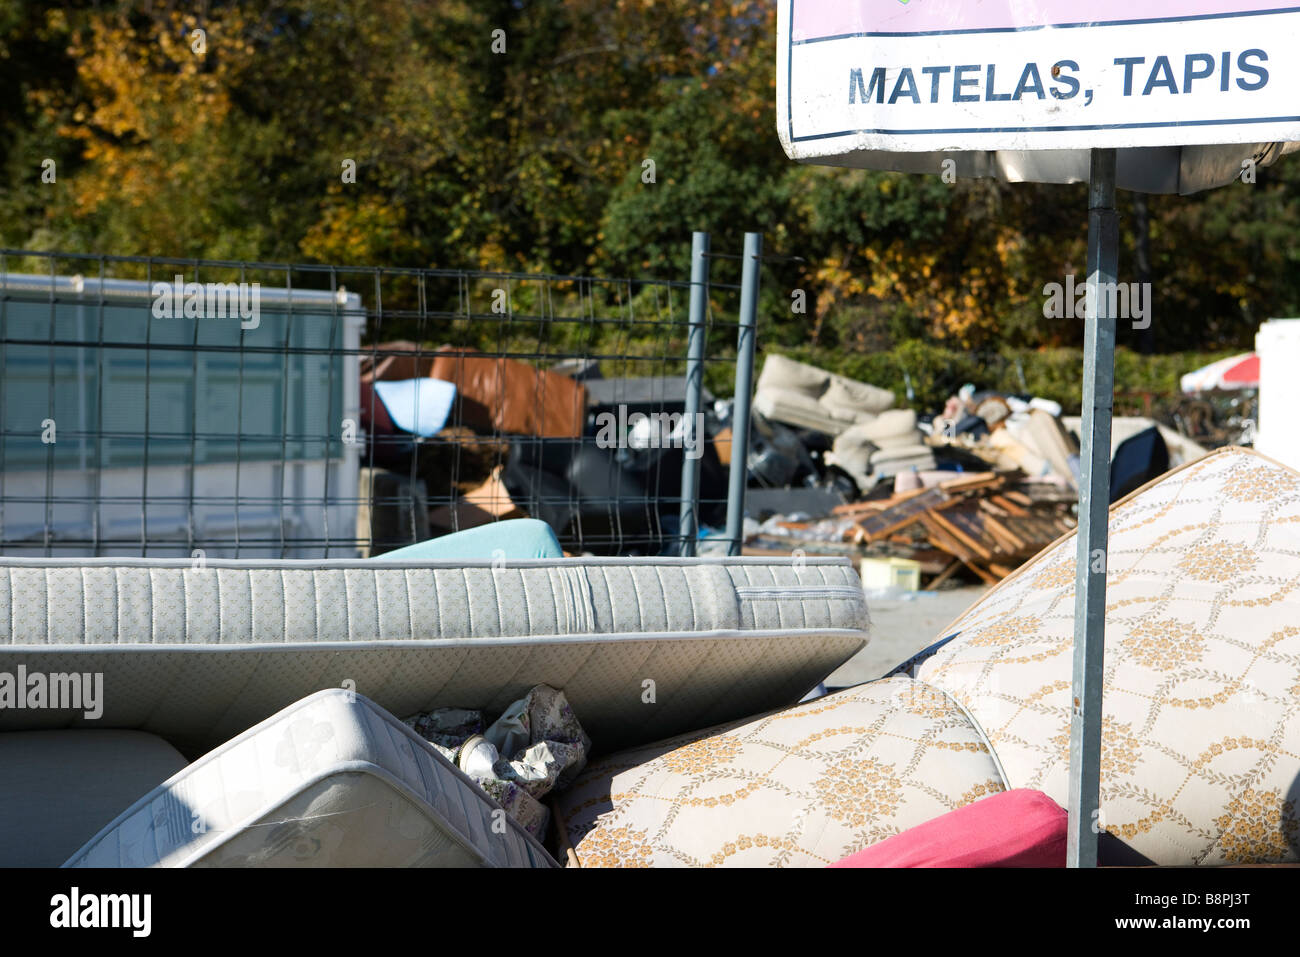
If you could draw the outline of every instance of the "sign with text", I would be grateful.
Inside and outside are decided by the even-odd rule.
[[[1300,2],[1289,0],[1071,0],[779,0],[777,126],[788,155],[799,160],[841,155],[857,150],[920,152],[947,150],[1041,150],[1271,142],[1300,139]]]

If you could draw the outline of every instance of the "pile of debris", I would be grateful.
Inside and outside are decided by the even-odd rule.
[[[963,388],[932,416],[894,406],[893,393],[773,354],[767,358],[755,395],[756,445],[750,464],[751,485],[782,477],[792,488],[749,495],[746,554],[805,553],[837,554],[909,564],[934,587],[961,572],[992,585],[1074,527],[1080,470],[1077,420],[1063,419],[1058,404],[1039,398]],[[1204,450],[1152,420],[1120,418],[1114,421],[1111,501],[1116,500],[1175,466],[1204,454]],[[799,480],[838,494],[839,501],[810,500]],[[775,467],[772,459],[786,459],[785,469]]]
[[[733,402],[706,395],[696,430],[684,432],[687,392],[684,377],[604,379],[596,362],[570,362],[544,370],[524,361],[452,347],[390,341],[361,361],[361,427],[365,444],[357,534],[371,554],[498,519],[528,516],[544,520],[575,553],[676,554],[684,456],[699,458],[701,553],[727,550],[723,532],[729,472],[735,466],[732,437]],[[756,387],[747,469],[746,553],[819,553],[903,563],[940,583],[958,574],[992,584],[1074,526],[1073,508],[1080,478],[1078,441],[1058,405],[1040,398],[963,388],[932,414],[897,406],[893,392],[775,354],[767,355]],[[1148,419],[1114,420],[1112,501],[1204,450]],[[703,432],[703,443],[687,449],[679,438]]]
[[[1019,473],[976,473],[926,472],[921,487],[879,499],[832,507],[830,526],[840,541],[868,556],[895,555],[917,561],[921,573],[935,576],[929,587],[937,587],[964,567],[985,583],[996,583],[1025,561],[1076,526],[1072,513],[1073,495],[1049,483],[1029,483]],[[804,540],[803,533],[819,523],[779,520],[771,526],[782,530],[780,543],[756,534],[747,551],[757,554],[800,547],[813,551],[825,551],[826,536]]]
[[[433,349],[410,341],[380,343],[360,364],[361,485],[356,534],[363,555],[376,555],[408,544],[501,519],[531,517],[545,521],[574,552],[657,555],[676,541],[684,455],[699,459],[700,520],[713,526],[724,522],[730,454],[729,433],[711,413],[706,416],[703,447],[687,448],[679,439],[687,397],[685,377],[603,378],[596,362],[567,362],[547,370],[517,359],[445,345]]]

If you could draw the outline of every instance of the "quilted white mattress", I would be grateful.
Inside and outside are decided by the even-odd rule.
[[[545,850],[457,769],[397,719],[363,697],[334,688],[315,694],[275,715],[182,770],[131,805],[69,858],[64,867],[227,866],[438,866],[557,867]]]
[[[86,726],[132,728],[159,733],[189,755],[201,754],[279,710],[322,688],[343,687],[364,695],[399,717],[444,705],[500,710],[539,682],[563,689],[599,751],[630,746],[793,703],[865,644],[868,619],[863,591],[853,567],[843,559],[606,559],[523,560],[509,563],[323,561],[209,561],[200,569],[183,560],[0,559],[0,672],[103,673],[102,717],[92,722],[72,708],[0,709],[0,731]]]

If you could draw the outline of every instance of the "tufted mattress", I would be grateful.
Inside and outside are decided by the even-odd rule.
[[[210,561],[0,558],[0,673],[103,674],[102,716],[87,719],[84,707],[0,708],[0,731],[87,727],[131,728],[159,734],[191,757],[209,750],[294,702],[323,688],[344,687],[400,716],[444,705],[500,710],[539,682],[562,688],[600,751],[636,745],[795,702],[866,643],[865,597],[853,567],[843,559],[576,559],[499,562]]]
[[[1110,508],[1099,826],[1103,863],[1153,863],[1166,866],[1285,863],[1300,859],[1300,505],[1300,474],[1249,450],[1227,447],[1165,475]],[[1041,790],[1064,806],[1068,801],[1076,539],[1072,534],[1044,551],[984,596],[945,631],[956,636],[916,669],[917,678],[960,701],[987,735],[1012,787]]]
[[[981,731],[955,701],[941,692],[902,676],[865,684],[789,708],[612,755],[594,761],[557,800],[557,813],[582,867],[821,866],[1005,788],[1005,778]]]
[[[131,805],[76,851],[64,867],[207,866],[294,866],[555,867],[552,857],[475,784],[402,723],[360,695],[332,688],[292,705],[175,774]]]

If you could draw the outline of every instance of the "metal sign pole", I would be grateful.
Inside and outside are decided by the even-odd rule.
[[[1118,217],[1115,207],[1117,153],[1115,149],[1093,149],[1090,163],[1087,310],[1085,326],[1079,526],[1077,535],[1072,698],[1069,767],[1067,866],[1096,867],[1098,858],[1100,765],[1102,728],[1105,607],[1112,408],[1113,404],[1118,258]]]
[[[701,411],[708,299],[710,237],[708,233],[696,231],[692,235],[688,353],[686,372],[684,425],[687,450],[700,447],[693,444],[705,441],[704,434],[696,434],[697,414]],[[680,553],[681,557],[694,557],[697,549],[700,457],[689,454],[683,456],[679,529],[681,538]]]
[[[735,384],[726,532],[729,541],[728,554],[735,557],[742,553],[744,539],[743,524],[751,418],[751,408],[756,340],[756,319],[762,256],[762,233],[745,233]]]

